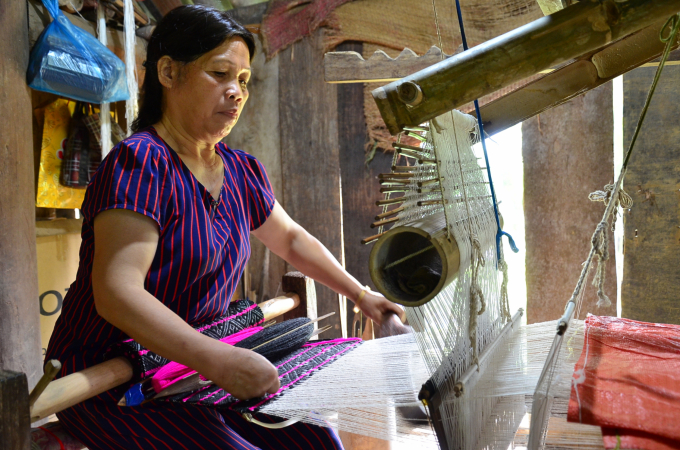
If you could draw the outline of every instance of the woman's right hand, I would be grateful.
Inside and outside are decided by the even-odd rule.
[[[231,346],[218,341],[219,346],[212,353],[218,356],[213,360],[210,368],[199,372],[239,400],[246,400],[260,397],[266,394],[276,393],[280,387],[277,369],[264,357],[252,351]]]

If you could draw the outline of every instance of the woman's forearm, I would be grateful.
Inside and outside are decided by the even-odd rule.
[[[338,261],[323,244],[301,227],[298,226],[291,234],[289,251],[285,259],[298,270],[310,277],[351,300],[356,300],[364,286],[345,270]]]
[[[95,302],[99,315],[149,350],[170,360],[181,363],[202,373],[208,370],[216,345],[225,345],[199,333],[144,289],[137,286],[99,286],[95,291]]]

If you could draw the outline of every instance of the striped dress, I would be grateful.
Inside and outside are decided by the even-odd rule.
[[[159,241],[155,255],[145,280],[145,289],[189,324],[203,323],[224,316],[250,254],[249,233],[263,224],[271,212],[275,199],[264,168],[254,157],[220,143],[216,147],[217,154],[224,162],[224,181],[217,199],[198,181],[177,155],[160,137],[152,127],[131,136],[116,146],[105,159],[89,184],[82,207],[83,223],[80,262],[75,282],[69,288],[47,350],[46,359],[59,359],[63,364],[61,376],[101,363],[105,352],[112,344],[130,338],[97,314],[92,293],[91,273],[94,254],[94,219],[98,213],[111,209],[127,209],[151,218],[159,227]],[[252,425],[237,416],[198,407],[175,407],[150,403],[137,407],[118,407],[119,394],[109,391],[58,414],[63,425],[91,449],[246,449],[289,448],[293,449],[342,448],[336,435],[328,429],[300,424],[274,431]]]

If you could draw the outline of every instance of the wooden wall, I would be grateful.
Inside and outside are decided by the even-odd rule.
[[[31,96],[25,80],[29,51],[26,1],[2,1],[0,7],[0,120],[0,212],[0,369],[24,372],[28,378],[28,384],[32,387],[41,375],[40,338],[35,229],[34,187]]]
[[[348,271],[362,283],[372,285],[368,271],[368,258],[371,248],[360,244],[361,239],[375,233],[369,226],[378,211],[375,202],[379,197],[377,175],[389,170],[392,156],[378,152],[370,163],[366,165],[365,146],[367,137],[364,113],[363,84],[331,85],[323,82],[323,29],[313,36],[297,43],[269,61],[265,61],[263,53],[259,51],[252,63],[253,77],[250,86],[250,97],[240,121],[226,140],[229,145],[249,152],[259,158],[266,167],[278,200],[292,217],[321,241],[338,260],[343,260]],[[262,299],[261,279],[267,278],[265,293],[270,297],[280,294],[279,282],[284,272],[294,269],[274,255],[269,255],[269,264],[265,263],[265,248],[255,239],[251,239],[253,252],[249,263],[253,286],[258,292],[258,302]],[[317,283],[319,315],[338,310],[338,295]],[[337,314],[331,319],[335,329],[326,333],[327,338],[341,336],[340,318]],[[362,43],[344,43],[337,49],[361,51]],[[348,323],[353,318],[351,307],[348,312]]]
[[[623,317],[644,321],[680,324],[680,124],[678,120],[680,116],[680,66],[667,66],[661,77],[631,158],[624,185],[625,190],[634,198],[634,206],[625,214],[624,249],[624,272],[621,297]],[[624,76],[624,152],[629,144],[655,73],[655,67],[637,69]]]
[[[523,122],[524,200],[526,248],[527,324],[559,319],[571,295],[591,246],[590,239],[604,212],[603,203],[594,203],[588,200],[588,193],[601,189],[613,180],[613,109],[612,84],[609,83],[571,101]],[[600,315],[616,315],[616,280],[613,250],[613,237],[611,233],[610,250],[611,258],[607,267],[606,292],[613,302],[611,308],[595,308],[597,299],[594,287],[587,283],[581,318],[588,312]]]

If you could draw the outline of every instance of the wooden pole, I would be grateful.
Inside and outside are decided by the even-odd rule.
[[[35,230],[35,189],[31,100],[30,91],[26,84],[26,74],[29,52],[26,1],[3,1],[0,6],[0,111],[0,203],[0,369],[24,372],[27,376],[29,388],[36,384],[41,374],[40,331],[38,296],[36,239]]]
[[[31,422],[35,422],[79,403],[108,390],[130,381],[133,375],[133,369],[131,364],[125,357],[118,357],[75,373],[66,376],[50,383],[44,391],[35,402],[30,413]],[[266,321],[273,319],[297,307],[300,303],[300,297],[296,294],[288,294],[265,302],[261,305]]]
[[[599,49],[608,44],[638,31],[670,16],[680,10],[680,0],[631,0],[620,2],[607,0],[600,2],[582,2],[514,30],[400,80],[374,90],[373,94],[382,116],[391,133],[396,134],[405,126],[418,125],[445,112],[470,102],[537,73]]]

